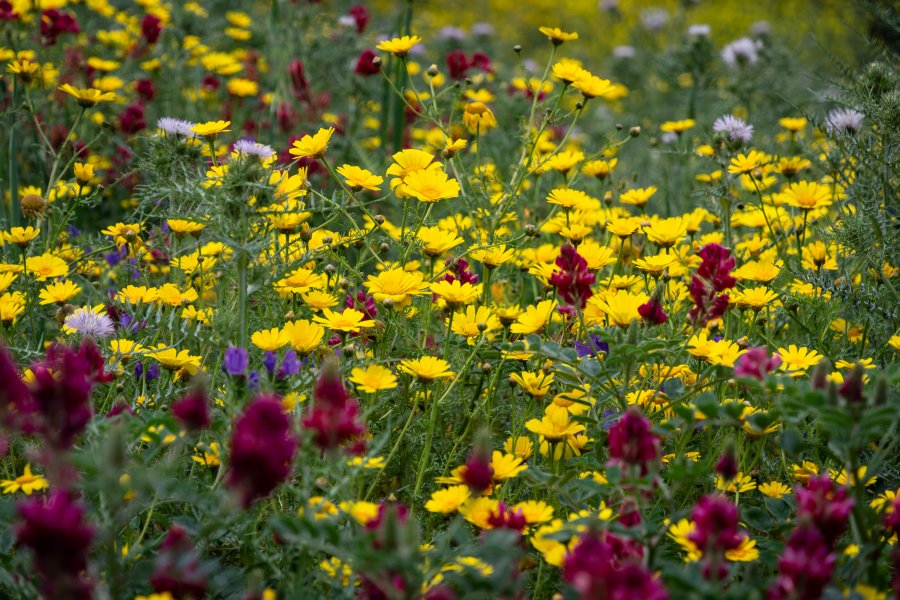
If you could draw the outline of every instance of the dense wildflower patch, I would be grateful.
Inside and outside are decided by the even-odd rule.
[[[692,7],[644,10],[602,1],[596,12],[610,23],[564,27],[549,21],[505,40],[506,26],[414,27],[417,2],[406,2],[398,25],[374,7],[325,2],[0,1],[3,143],[0,152],[0,519],[6,527],[0,582],[4,595],[29,598],[584,598],[885,598],[900,594],[900,435],[897,188],[898,75],[887,20],[871,26],[887,43],[834,76],[813,75],[786,41],[760,23],[737,38],[716,42],[713,25],[690,23]],[[600,28],[617,24],[636,40],[603,55],[579,50]]]

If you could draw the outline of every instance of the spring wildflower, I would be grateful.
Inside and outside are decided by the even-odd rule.
[[[349,377],[349,381],[355,384],[362,391],[369,393],[376,393],[380,391],[398,388],[397,378],[391,370],[378,364],[371,364],[364,369],[359,367],[353,368]]]
[[[429,382],[441,378],[449,379],[454,377],[455,373],[451,370],[448,362],[443,359],[427,356],[416,359],[409,359],[401,361],[399,365],[399,371],[412,375],[420,381],[425,382]]]
[[[26,464],[22,475],[10,480],[6,480],[0,481],[0,485],[3,494],[12,494],[21,491],[26,495],[30,495],[36,491],[44,490],[49,488],[49,483],[47,479],[41,475],[32,473],[30,464]]]
[[[311,158],[318,159],[323,157],[333,134],[335,130],[331,127],[326,129],[319,129],[317,133],[313,135],[304,135],[301,139],[294,142],[289,153],[296,158]]]
[[[410,36],[406,35],[401,37],[383,41],[375,47],[379,50],[390,53],[398,57],[405,57],[413,47],[422,42],[422,38],[418,36]]]

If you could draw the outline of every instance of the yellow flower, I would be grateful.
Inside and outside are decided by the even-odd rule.
[[[721,475],[716,475],[716,489],[730,493],[742,493],[753,490],[757,488],[757,484],[752,480],[751,476],[738,472],[734,479],[726,482]]]
[[[643,293],[634,294],[626,291],[620,291],[612,295],[595,295],[587,303],[584,314],[585,320],[588,324],[603,324],[607,319],[610,325],[616,325],[623,328],[627,328],[631,322],[641,318],[637,308],[649,300],[649,296]]]
[[[656,192],[657,188],[653,186],[645,188],[639,188],[628,190],[620,196],[620,200],[623,204],[632,205],[640,207],[644,206],[647,202]]]
[[[412,172],[405,176],[402,181],[402,191],[407,195],[425,203],[433,203],[443,199],[450,199],[458,197],[460,192],[460,187],[456,179],[449,178],[447,174],[440,169],[426,169]]]
[[[445,280],[441,280],[430,285],[430,290],[434,293],[442,297],[449,305],[456,306],[470,304],[479,298],[482,292],[482,286],[469,283],[463,283],[458,280],[451,282]]]
[[[375,320],[365,319],[365,314],[357,310],[350,308],[346,308],[340,314],[327,308],[322,310],[322,315],[313,317],[313,321],[331,329],[340,331],[357,333],[363,328],[370,328],[375,326]]]
[[[446,360],[429,356],[425,356],[417,359],[407,359],[402,361],[399,365],[399,370],[405,373],[412,375],[422,382],[429,382],[439,378],[452,378],[456,375],[450,368],[449,364]]]
[[[33,274],[39,282],[45,280],[68,275],[69,270],[66,261],[54,255],[47,253],[37,256],[27,257],[25,266],[27,272]]]
[[[460,514],[469,522],[481,529],[489,529],[492,527],[489,522],[492,515],[497,513],[499,504],[498,500],[482,496],[477,498],[468,500],[459,509]]]
[[[520,511],[528,524],[531,525],[546,522],[552,520],[553,516],[553,508],[544,501],[540,501],[528,500],[530,501],[520,502],[512,507],[512,511]]]
[[[341,502],[339,506],[341,510],[348,514],[361,525],[365,526],[378,516],[379,509],[379,505],[375,503],[364,501],[356,501],[352,502]]]
[[[830,205],[832,202],[831,190],[826,186],[811,182],[802,181],[793,183],[784,191],[776,196],[780,201],[801,210],[806,211]]]
[[[688,224],[686,220],[680,217],[671,217],[673,218],[658,219],[652,222],[644,231],[648,240],[662,248],[670,248],[680,241],[687,233]]]
[[[146,354],[147,357],[157,360],[166,370],[175,371],[183,370],[191,375],[195,375],[199,370],[202,359],[202,356],[193,356],[186,350],[179,351],[174,348],[166,348],[166,344],[158,344],[157,349]]]
[[[214,138],[221,133],[229,132],[230,121],[218,120],[195,124],[191,129],[196,135],[210,139]]]
[[[547,197],[547,203],[558,205],[566,209],[577,208],[582,208],[587,204],[595,200],[582,191],[568,188],[558,188],[551,191]]]
[[[491,468],[493,473],[492,477],[495,482],[501,482],[515,477],[529,467],[525,464],[523,458],[509,453],[505,454],[496,450],[492,452]]]
[[[781,270],[782,263],[780,261],[776,262],[769,259],[757,261],[749,261],[743,264],[731,274],[739,280],[754,281],[764,283],[769,283],[777,277]]]
[[[399,268],[382,271],[376,276],[370,275],[364,285],[375,300],[382,303],[389,301],[397,308],[401,308],[410,304],[413,296],[428,294],[428,284],[423,281],[423,275],[419,272],[409,272]]]
[[[220,465],[219,450],[218,442],[210,442],[206,450],[197,449],[199,453],[192,456],[192,460],[204,466],[213,467]]]
[[[324,329],[321,325],[305,320],[299,320],[286,323],[282,330],[287,336],[288,342],[299,354],[307,354],[311,352],[320,345],[325,333]]]
[[[465,311],[460,311],[455,313],[451,328],[452,332],[467,338],[470,345],[474,344],[477,337],[483,334],[489,339],[493,339],[493,332],[499,330],[502,326],[500,320],[490,308],[482,306],[476,307],[471,305],[466,307]]]
[[[6,291],[18,277],[17,273],[11,272],[0,272],[0,292]]]
[[[779,119],[778,124],[785,129],[792,133],[800,132],[807,124],[807,119],[803,117],[786,117]]]
[[[319,290],[312,290],[301,295],[301,298],[306,305],[315,310],[319,310],[323,308],[329,308],[338,304],[338,299],[334,296],[326,292]]]
[[[799,347],[791,343],[787,348],[779,348],[778,353],[782,361],[780,369],[788,372],[791,377],[800,377],[811,367],[819,363],[824,357],[814,350],[810,350],[805,347]]]
[[[675,133],[679,135],[688,130],[694,127],[696,123],[694,119],[684,119],[686,120],[670,121],[665,122],[660,125],[660,131],[670,133]]]
[[[66,280],[61,282],[52,283],[48,285],[40,291],[39,296],[41,305],[58,304],[64,304],[69,300],[81,292],[81,287],[71,281]]]
[[[472,259],[482,263],[489,268],[494,268],[511,260],[515,255],[514,249],[507,249],[506,244],[500,244],[489,247],[476,249],[468,253]]]
[[[454,232],[449,231],[436,227],[423,227],[417,232],[417,237],[423,244],[422,250],[425,255],[432,257],[436,257],[457,246],[465,241]]]
[[[21,292],[17,291],[12,293],[4,293],[0,298],[0,322],[7,322],[14,323],[18,316],[24,311],[26,303],[25,297]]]
[[[353,368],[349,380],[356,385],[358,389],[368,393],[376,393],[379,391],[398,388],[397,378],[391,370],[383,366],[376,364],[371,364],[364,369],[359,367]]]
[[[200,233],[206,226],[206,224],[179,219],[168,219],[166,222],[169,227],[174,233],[183,235],[188,234],[195,235]]]
[[[462,116],[463,123],[471,134],[487,131],[496,127],[497,123],[495,115],[487,105],[482,102],[473,102],[467,104],[464,109]]]
[[[510,374],[510,380],[516,383],[527,393],[535,397],[544,397],[549,391],[554,379],[554,374],[546,374],[542,371],[535,372],[523,371],[519,373]]]
[[[819,470],[818,466],[814,463],[810,461],[803,461],[802,465],[792,465],[793,476],[795,480],[802,483],[806,483],[810,477],[818,474]]]
[[[90,163],[84,163],[76,162],[73,168],[76,179],[81,185],[87,185],[94,179],[94,165]]]
[[[227,91],[234,96],[243,97],[247,97],[256,96],[260,90],[257,82],[250,79],[238,77],[234,77],[229,79],[226,86]]]
[[[778,299],[778,295],[764,286],[759,287],[749,288],[742,291],[733,292],[730,294],[732,303],[741,308],[751,308],[755,310],[759,310],[768,304]]]
[[[781,498],[791,492],[791,488],[784,484],[777,481],[771,481],[760,485],[759,486],[759,491],[765,496],[773,498]]]
[[[103,92],[100,90],[92,88],[80,89],[82,88],[76,88],[69,84],[64,84],[57,89],[74,97],[80,106],[84,108],[90,108],[101,102],[103,102],[115,100],[116,96],[114,92]]]
[[[389,167],[386,174],[392,177],[390,184],[391,189],[395,191],[399,197],[411,197],[402,191],[402,183],[404,178],[410,174],[418,171],[425,170],[441,169],[443,165],[439,162],[433,162],[435,157],[431,154],[422,150],[414,149],[407,149],[395,153],[392,158],[394,162]]]
[[[379,187],[383,182],[383,178],[375,175],[369,171],[353,165],[345,164],[335,170],[344,177],[346,185],[353,191],[358,191],[364,189],[372,191],[379,191]]]
[[[509,437],[504,443],[503,448],[506,453],[514,455],[524,460],[526,460],[532,456],[533,452],[533,443],[528,437],[521,436],[517,437]]]
[[[580,455],[583,444],[588,438],[583,434],[585,429],[583,425],[570,420],[570,414],[566,408],[550,403],[545,409],[542,419],[531,419],[524,424],[528,430],[539,435],[541,455],[551,455],[556,460],[574,455]]]
[[[31,495],[35,491],[40,491],[49,487],[49,483],[47,479],[40,475],[32,474],[30,464],[26,464],[22,475],[14,479],[0,481],[0,486],[2,486],[2,494],[9,494],[15,493],[21,490],[27,495]]]
[[[294,142],[289,152],[293,156],[297,158],[323,158],[335,128],[332,127],[327,129],[321,128],[314,136],[304,135],[301,139]]]
[[[610,219],[606,226],[607,230],[619,237],[623,239],[629,237],[641,227],[642,219],[639,217],[626,217],[624,218],[616,218]]]
[[[13,73],[18,75],[27,83],[31,81],[33,75],[38,72],[41,68],[40,64],[23,58],[13,61],[7,65],[7,72]]]
[[[413,47],[422,42],[422,38],[418,36],[410,36],[406,35],[401,37],[383,41],[375,47],[379,50],[388,52],[398,57],[405,57]]]
[[[762,166],[768,160],[764,153],[754,150],[750,150],[747,154],[740,154],[736,157],[732,159],[728,168],[728,172],[732,174],[748,174]]]
[[[510,332],[518,334],[528,334],[535,333],[543,329],[551,320],[557,304],[555,300],[544,300],[535,305],[527,307],[523,313],[518,316],[515,322],[511,325]]]
[[[574,82],[573,87],[582,93],[585,99],[589,99],[599,97],[610,97],[616,91],[616,87],[610,81],[591,74]]]
[[[564,32],[557,27],[552,28],[544,26],[539,28],[539,32],[546,36],[555,46],[561,45],[564,42],[577,40],[580,35],[576,32]]]
[[[263,330],[254,332],[251,337],[251,342],[257,347],[264,351],[275,351],[288,344],[290,341],[287,331],[277,328],[273,328],[268,330]]]
[[[25,247],[39,235],[40,229],[29,226],[27,227],[13,227],[7,232],[0,232],[3,240],[7,243],[15,244],[21,248]]]
[[[432,495],[430,500],[426,502],[425,507],[427,511],[448,514],[458,511],[463,504],[470,499],[471,493],[467,485],[456,485],[444,489],[435,491]]]

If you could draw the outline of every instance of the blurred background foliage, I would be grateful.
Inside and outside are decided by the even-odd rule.
[[[813,66],[833,66],[835,60],[856,63],[870,59],[871,47],[865,42],[875,40],[897,48],[896,30],[885,26],[885,22],[897,16],[897,3],[883,0],[525,0],[488,0],[481,2],[447,2],[439,0],[375,0],[371,6],[382,15],[397,14],[400,31],[407,6],[412,5],[412,32],[421,35],[438,32],[447,26],[468,29],[478,23],[491,23],[497,37],[512,44],[545,47],[537,28],[544,25],[580,32],[581,38],[573,55],[596,62],[599,57],[610,55],[614,47],[621,45],[648,46],[656,50],[681,38],[690,24],[710,25],[712,40],[718,45],[749,34],[756,23],[768,23],[772,33],[789,46],[799,59]]]

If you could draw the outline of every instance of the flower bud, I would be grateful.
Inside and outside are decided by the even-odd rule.
[[[635,138],[641,135],[641,130],[640,126],[635,126],[629,129],[629,136]]]

